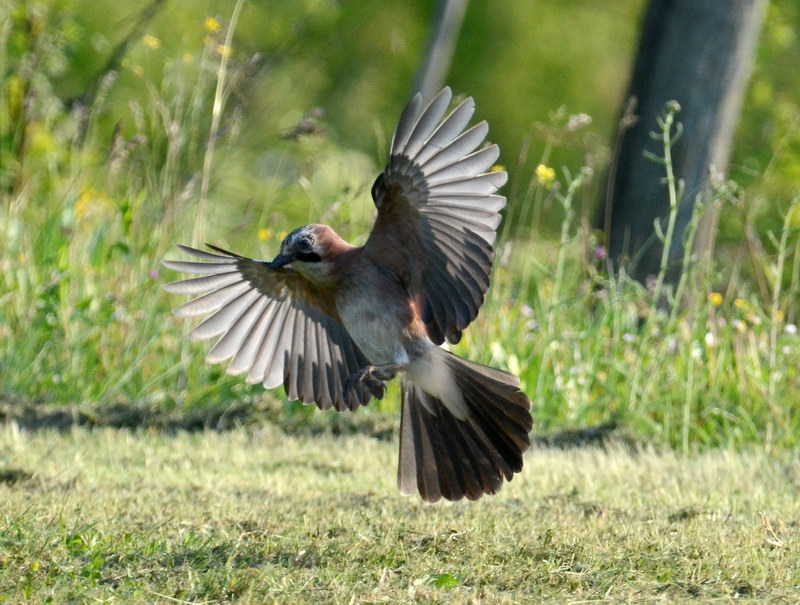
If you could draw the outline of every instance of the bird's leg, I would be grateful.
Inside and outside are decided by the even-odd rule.
[[[389,363],[375,366],[371,365],[361,369],[359,373],[362,380],[368,376],[381,381],[387,381],[393,379],[401,369],[405,369],[407,364],[397,363]]]
[[[345,381],[345,391],[357,391],[359,386],[362,385],[377,399],[382,399],[385,393],[386,387],[384,382],[371,374],[370,369],[374,366],[367,366],[348,376]]]
[[[375,365],[369,365],[362,368],[357,372],[349,376],[346,380],[346,387],[353,388],[358,384],[364,384],[375,398],[380,399],[384,396],[386,388],[385,381],[390,380],[396,376],[398,372],[404,368],[406,364],[392,363],[391,364]]]

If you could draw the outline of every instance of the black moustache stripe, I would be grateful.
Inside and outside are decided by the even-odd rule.
[[[296,260],[307,262],[320,262],[321,258],[319,254],[311,252],[308,253],[305,252],[296,254]]]

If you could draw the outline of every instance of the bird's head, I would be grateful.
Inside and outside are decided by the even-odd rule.
[[[291,264],[291,267],[313,281],[324,281],[330,274],[330,264],[331,256],[335,251],[336,244],[342,240],[329,226],[318,224],[311,224],[297,228],[287,235],[281,244],[280,253],[269,263],[274,270]]]

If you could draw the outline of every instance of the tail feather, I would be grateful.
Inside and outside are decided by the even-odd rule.
[[[454,501],[467,497],[471,501],[500,490],[504,478],[509,481],[523,467],[522,453],[530,446],[529,433],[532,427],[529,399],[519,389],[519,380],[511,374],[466,360],[446,352],[445,361],[462,396],[468,414],[463,420],[456,417],[442,400],[428,393],[406,378],[402,382],[403,398],[398,485],[402,493],[409,494],[417,490],[425,501],[435,502],[443,498]]]

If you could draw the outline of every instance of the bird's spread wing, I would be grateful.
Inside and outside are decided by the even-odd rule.
[[[249,259],[215,248],[218,253],[211,253],[184,246],[178,247],[202,261],[163,260],[163,264],[170,269],[203,276],[165,284],[165,289],[171,293],[198,296],[173,311],[178,317],[193,317],[213,313],[190,333],[192,340],[203,340],[222,335],[206,357],[207,362],[216,363],[232,358],[227,369],[228,374],[247,374],[247,383],[262,383],[269,389],[283,384],[290,400],[300,399],[305,403],[315,402],[321,409],[353,409],[370,402],[371,394],[360,384],[345,389],[345,379],[369,363],[350,337],[339,320],[331,298],[313,288],[304,278],[289,268],[273,269],[268,262]]]
[[[403,112],[394,135],[388,164],[373,186],[372,193],[379,215],[364,250],[375,263],[386,266],[402,278],[418,306],[429,336],[436,344],[459,341],[463,329],[476,317],[489,284],[496,230],[501,219],[499,212],[505,205],[505,198],[494,193],[508,180],[505,171],[487,172],[499,156],[498,146],[493,145],[474,151],[484,140],[489,129],[484,121],[464,131],[474,111],[474,102],[469,97],[444,118],[453,96],[447,87],[423,109],[420,94],[415,96]]]

